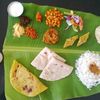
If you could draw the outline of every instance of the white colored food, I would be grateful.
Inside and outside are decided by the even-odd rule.
[[[0,64],[2,62],[3,58],[2,53],[0,53]]]
[[[61,57],[57,54],[48,48],[46,46],[34,59],[31,63],[31,65],[35,67],[35,68],[39,70],[43,70],[47,64],[49,60],[53,57],[55,57],[57,59],[61,60],[63,62],[67,61],[65,59]]]
[[[100,26],[98,26],[95,31],[95,36],[98,43],[100,44]]]
[[[33,61],[32,60],[31,65],[35,67],[35,68],[39,70],[43,70],[46,65],[48,61],[47,57],[40,54],[38,55],[37,55]]]
[[[66,60],[57,54],[53,51],[51,50],[47,47],[45,47],[40,53],[40,54],[48,57],[48,61],[49,60],[53,57],[55,57],[57,59],[62,61],[63,62],[67,61]]]
[[[78,60],[76,60],[76,65],[75,63],[76,68],[76,72],[75,70],[76,74],[82,83],[89,89],[93,88],[92,87],[97,85],[100,84],[100,74],[98,74],[98,75],[92,72],[91,73],[90,66],[91,64],[95,63],[97,66],[99,70],[100,68],[100,55],[99,54],[95,54],[94,52],[87,51],[83,54],[82,54]]]
[[[51,59],[43,70],[41,74],[40,73],[40,78],[41,78],[48,81],[54,81],[59,80],[66,77],[71,74],[71,73],[73,69],[73,67],[72,67],[57,59],[53,57]]]
[[[17,17],[21,15],[22,14],[24,9],[22,4],[20,2],[16,1],[12,2],[8,5],[8,6],[7,10],[9,15],[13,17]]]

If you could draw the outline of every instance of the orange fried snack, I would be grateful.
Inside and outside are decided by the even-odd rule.
[[[76,35],[72,37],[67,39],[66,40],[64,44],[64,48],[68,47],[73,45],[78,38],[78,35]]]
[[[80,37],[78,43],[77,42],[77,47],[85,43],[85,41],[86,43],[89,37],[89,32],[85,34]]]

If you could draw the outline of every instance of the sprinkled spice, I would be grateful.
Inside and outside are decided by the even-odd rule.
[[[39,12],[37,12],[36,17],[36,21],[41,22],[42,20],[42,14]]]
[[[30,23],[31,19],[29,17],[25,16],[21,16],[20,18],[19,16],[20,22],[21,27],[22,26],[26,26]]]
[[[67,39],[66,40],[64,44],[63,48],[66,48],[72,46],[78,38],[78,35],[74,35],[76,36],[73,36]]]
[[[36,39],[38,36],[35,30],[36,29],[31,28],[33,27],[27,26],[25,29],[26,36],[27,36],[33,39]]]

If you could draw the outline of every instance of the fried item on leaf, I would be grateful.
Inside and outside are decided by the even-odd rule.
[[[64,44],[64,48],[68,47],[73,45],[76,40],[78,39],[78,35],[76,35],[72,37],[67,39],[66,40]]]
[[[77,47],[87,42],[87,41],[89,37],[89,32],[85,34],[80,37],[78,43],[77,42]]]
[[[23,65],[19,63],[15,60],[14,59],[12,66],[11,65],[10,76],[10,81],[13,88],[20,93],[26,96],[31,97],[35,96],[46,90],[47,88],[44,84],[40,82],[38,78],[26,69]]]

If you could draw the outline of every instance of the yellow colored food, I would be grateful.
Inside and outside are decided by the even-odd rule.
[[[38,78],[26,69],[23,65],[19,63],[15,60],[14,59],[12,66],[11,65],[10,76],[10,80],[11,84],[15,90],[22,94],[26,96],[31,97],[35,96],[46,90],[47,88],[45,85],[40,82]]]
[[[66,40],[64,44],[64,48],[68,47],[73,45],[76,40],[78,39],[78,35],[74,36],[70,38],[66,39]]]
[[[87,41],[89,37],[89,32],[85,34],[80,37],[78,43],[77,42],[77,47],[87,42]]]
[[[13,36],[18,37],[22,36],[25,32],[25,30],[23,26],[22,26],[18,23],[16,23],[13,27],[14,31]]]

